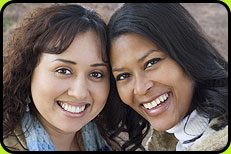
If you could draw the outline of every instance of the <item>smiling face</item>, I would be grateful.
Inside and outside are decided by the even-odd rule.
[[[122,35],[115,39],[112,43],[110,57],[111,55],[111,62],[113,74],[116,80],[117,88],[122,101],[131,107],[142,116],[149,121],[153,128],[159,131],[164,131],[176,125],[186,114],[190,105],[193,93],[193,86],[194,84],[180,66],[166,54],[162,51],[153,43],[147,39],[135,33],[131,33]]]
[[[40,60],[33,73],[31,85],[31,92],[34,103],[39,113],[38,116],[41,123],[48,129],[55,129],[62,132],[74,133],[79,130],[85,125],[98,115],[105,105],[109,92],[110,85],[109,82],[109,75],[108,64],[102,61],[101,50],[101,45],[99,37],[92,30],[84,33],[79,33],[67,50],[60,54],[54,54],[42,53]]]

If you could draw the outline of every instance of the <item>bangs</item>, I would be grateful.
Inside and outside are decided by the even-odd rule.
[[[45,32],[41,34],[35,42],[34,51],[35,52],[39,53],[60,54],[64,52],[71,44],[75,38],[78,34],[79,33],[84,33],[90,30],[92,30],[96,32],[96,34],[100,40],[101,44],[101,51],[102,59],[105,63],[109,63],[108,62],[106,54],[106,46],[107,42],[105,27],[94,21],[89,20],[88,18],[84,16],[80,18],[78,17],[70,16],[72,17],[67,17],[62,19],[58,18],[57,17],[51,20],[47,27],[48,27],[45,31]]]
[[[37,39],[35,47],[35,51],[38,51],[46,53],[55,54],[59,54],[65,51],[70,45],[76,36],[78,32],[84,32],[88,30],[89,24],[90,23],[82,22],[79,20],[71,20],[67,18],[66,19],[60,20],[57,23],[53,24],[51,23],[45,32]]]

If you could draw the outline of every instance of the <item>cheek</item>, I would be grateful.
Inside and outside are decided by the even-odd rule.
[[[94,89],[91,89],[91,93],[93,98],[96,103],[101,105],[105,105],[106,102],[109,94],[110,86],[109,80],[104,83],[102,83],[95,85],[96,84],[90,86]]]
[[[194,87],[194,83],[187,75],[182,69],[177,68],[173,69],[176,70],[171,74],[173,74],[169,80],[170,81],[169,84],[173,90],[173,94],[175,95],[176,105],[175,107],[178,111],[180,116],[182,116],[179,118],[183,118],[187,112],[191,103]]]
[[[65,91],[68,84],[63,82],[58,81],[54,79],[50,79],[48,76],[44,75],[36,75],[32,80],[31,87],[31,91],[33,99],[35,104],[39,104],[41,102],[45,103],[46,102],[53,102],[55,99],[57,97],[63,93]]]
[[[132,101],[132,97],[130,93],[129,87],[127,86],[122,86],[117,84],[117,87],[119,96],[124,103],[128,105],[130,105]]]
[[[191,81],[187,75],[183,72],[179,72],[175,74],[178,74],[174,76],[173,77],[172,83],[171,83],[174,90],[179,100],[180,98],[183,102],[184,100],[188,103],[192,102],[191,101],[191,99],[193,92],[194,86],[193,81]]]
[[[166,63],[168,65],[164,65],[163,69],[160,69],[163,71],[158,74],[162,74],[161,79],[160,77],[161,82],[170,87],[171,87],[177,96],[178,97],[184,97],[189,99],[192,97],[188,97],[192,95],[193,87],[193,81],[191,80],[190,79],[183,69],[175,62],[172,60],[168,60],[168,64]]]
[[[184,105],[189,107],[189,106],[191,103],[193,93],[194,85],[192,81],[187,78],[183,78],[185,79],[182,79],[182,81],[178,88],[179,90],[177,92],[179,100],[180,101],[181,101],[183,105],[184,103]],[[181,94],[183,93],[184,95]]]

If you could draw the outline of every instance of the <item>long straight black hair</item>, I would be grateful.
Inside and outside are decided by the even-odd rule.
[[[129,3],[125,4],[114,13],[111,18],[108,25],[110,42],[111,42],[121,35],[128,33],[136,33],[147,38],[157,45],[164,52],[180,65],[187,74],[191,80],[195,81],[195,87],[191,105],[187,115],[188,115],[195,109],[203,116],[208,118],[211,120],[219,116],[220,122],[213,126],[213,129],[218,130],[227,125],[228,105],[228,63],[207,40],[201,28],[185,8],[176,3],[171,4],[153,3]],[[125,150],[135,150],[138,148],[144,149],[141,144],[143,139],[146,135],[150,127],[150,124],[136,112],[126,105],[118,98],[114,98],[109,105],[118,112],[113,113],[113,121],[111,118],[111,137],[116,138],[120,132],[124,131],[129,134],[129,139],[121,146]],[[118,97],[118,93],[116,91],[114,97]],[[110,55],[110,50],[108,50],[108,55]]]

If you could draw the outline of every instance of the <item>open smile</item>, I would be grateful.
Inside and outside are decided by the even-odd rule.
[[[167,110],[170,104],[172,96],[172,93],[171,92],[167,92],[159,96],[152,101],[147,103],[141,104],[141,108],[150,116],[156,116],[160,114],[166,110]]]
[[[82,116],[85,112],[90,106],[90,104],[86,104],[88,103],[84,104],[74,105],[67,102],[59,101],[57,101],[58,106],[62,107],[61,108],[67,116],[71,115],[70,116],[74,114],[74,116]]]
[[[150,103],[142,104],[146,109],[151,109],[157,107],[159,104],[160,106],[162,102],[163,104],[168,98],[168,93],[165,93],[163,94],[151,102]]]

